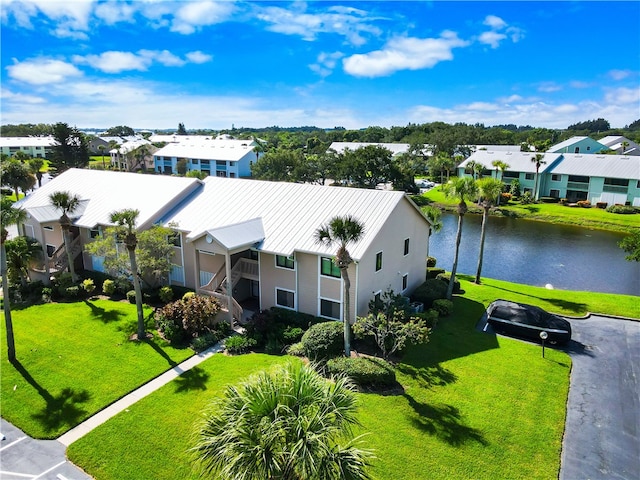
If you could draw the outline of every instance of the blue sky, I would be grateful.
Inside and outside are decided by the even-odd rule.
[[[53,123],[61,121],[83,128],[128,125],[135,128],[176,128],[181,121],[188,129],[312,125],[320,127],[364,128],[371,125],[388,126],[438,121],[564,128],[573,123],[603,117],[614,127],[623,127],[640,117],[640,2],[575,1],[571,2],[340,1],[296,2],[169,1],[1,0],[2,12],[1,123]]]

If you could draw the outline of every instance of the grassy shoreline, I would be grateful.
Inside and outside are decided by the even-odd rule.
[[[630,233],[635,229],[640,228],[640,214],[615,214],[594,207],[590,208],[570,207],[552,203],[537,203],[525,205],[513,202],[491,209],[491,215],[508,217],[550,223],[579,226],[586,228],[625,233]],[[432,205],[446,212],[456,213],[457,200],[447,199],[439,187],[435,187],[421,195],[418,201],[420,205]],[[468,202],[469,214],[482,214],[482,208],[474,203]]]

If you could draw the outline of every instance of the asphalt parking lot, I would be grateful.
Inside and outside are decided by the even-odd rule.
[[[613,479],[636,480],[640,478],[640,322],[591,315],[588,319],[569,319],[572,326],[572,340],[567,348],[573,362],[568,403],[568,407],[561,461],[560,480],[593,479]]]
[[[0,443],[0,479],[7,480],[88,480],[92,478],[66,459],[65,453],[66,447],[56,440],[35,440],[27,436],[20,430],[4,420],[0,418],[0,431],[4,438]]]

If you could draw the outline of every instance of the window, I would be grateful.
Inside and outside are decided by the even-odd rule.
[[[51,226],[43,226],[43,229],[49,231],[53,231],[53,227]]]
[[[407,289],[408,283],[408,274],[404,274],[402,278],[402,291],[404,291]]]
[[[404,254],[405,256],[409,254],[409,249],[410,239],[408,238],[404,240]]]
[[[569,182],[582,183],[589,183],[589,177],[587,176],[583,176],[571,175],[567,178]]]
[[[276,289],[276,304],[283,307],[293,309],[295,304],[294,303],[295,298],[294,296],[294,292],[280,289]]]
[[[534,173],[525,173],[525,179],[528,180],[533,180],[534,178]]]
[[[579,147],[575,147],[574,152],[575,154],[576,152],[576,154],[580,152],[580,148]]]
[[[325,257],[321,257],[321,274],[327,276],[339,278],[341,277],[341,273],[339,268],[335,264],[331,258]]]
[[[560,191],[557,189],[550,189],[550,196],[554,198],[560,198]]]
[[[56,249],[57,248],[53,245],[47,244],[46,247],[47,256],[50,258],[52,257]]]
[[[276,255],[276,266],[283,268],[292,269],[294,269],[294,260],[292,257],[288,257],[280,255]]]
[[[382,252],[380,252],[376,254],[376,259],[375,270],[376,272],[381,270],[382,268]]]
[[[320,304],[320,315],[323,317],[334,318],[332,319],[340,320],[341,316],[341,304],[337,302],[332,301],[323,299],[321,299]]]
[[[198,165],[199,163],[199,159],[191,159],[192,166],[193,165]]]
[[[176,247],[181,247],[181,236],[179,232],[173,232],[168,235],[168,242],[172,245]]]
[[[555,182],[557,182],[561,181],[561,175],[559,174],[552,174],[551,176],[551,180]]]
[[[225,161],[221,161],[217,160],[216,162],[216,166],[218,167],[222,167],[226,168],[227,164],[227,162]]]
[[[519,172],[509,171],[506,171],[502,172],[502,178],[519,178]]]
[[[99,237],[100,235],[100,230],[98,229],[91,229],[89,232],[89,237],[93,239]]]
[[[616,178],[605,178],[604,183],[604,185],[609,185],[627,187],[629,183],[628,179]]]
[[[638,180],[637,183],[636,188],[640,189],[640,180]]]

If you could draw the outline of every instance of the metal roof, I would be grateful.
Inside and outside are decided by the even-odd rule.
[[[380,146],[385,148],[391,151],[393,155],[405,153],[409,150],[411,144],[405,143],[377,143],[355,142],[334,142],[330,145],[329,149],[337,152],[338,153],[343,153],[347,149],[354,151],[360,148],[372,145]]]
[[[69,169],[42,186],[16,204],[28,212],[43,218],[51,218],[55,209],[50,209],[50,194],[60,191],[68,191],[88,202],[84,211],[74,223],[81,227],[92,228],[98,225],[110,225],[109,218],[112,212],[124,209],[139,209],[138,227],[154,222],[173,203],[179,201],[202,183],[197,179],[133,173],[82,169]],[[55,219],[60,217],[59,211]]]
[[[586,139],[590,137],[584,136],[574,136],[564,141],[557,144],[551,146],[548,151],[559,151],[565,148],[566,148],[570,147],[576,143]]]
[[[185,142],[175,143],[171,143],[160,149],[154,153],[154,157],[169,157],[199,159],[230,161],[238,161],[244,157],[248,153],[253,151],[252,141],[248,140],[210,140],[206,141],[199,141],[195,143]]]
[[[399,203],[403,201],[411,202],[402,192],[385,191],[291,183],[273,182],[233,178],[207,177],[203,182],[205,186],[179,208],[163,219],[166,225],[188,233],[189,237],[194,238],[226,226],[237,225],[242,222],[260,219],[264,232],[264,240],[259,248],[263,251],[284,255],[290,255],[297,251],[331,255],[335,254],[335,247],[331,248],[316,243],[314,236],[316,230],[335,216],[352,215],[364,225],[364,235],[360,241],[348,247],[353,259],[360,259],[383,225]],[[417,213],[426,222],[426,218]]]
[[[562,154],[560,161],[551,169],[546,173],[587,176],[592,177],[617,178],[625,179],[640,180],[640,156],[616,155],[584,154]]]
[[[478,150],[471,155],[468,159],[461,163],[459,167],[465,167],[469,162],[474,161],[479,163],[489,170],[496,170],[492,163],[495,161],[502,161],[509,165],[507,171],[517,172],[536,173],[535,162],[532,162],[532,158],[535,158],[536,152],[504,151]],[[540,171],[542,172],[549,168],[553,162],[557,160],[562,155],[557,153],[543,153],[543,161],[547,162],[541,166]]]
[[[56,141],[53,136],[35,137],[0,137],[0,147],[40,147],[42,146],[47,147],[55,145]]]
[[[206,231],[206,235],[226,248],[230,250],[241,247],[246,247],[257,244],[263,241],[265,236],[262,220],[257,218],[242,222],[232,225],[224,226]]]

